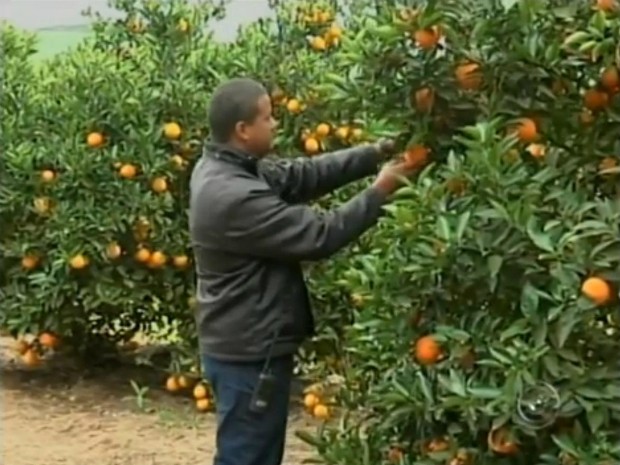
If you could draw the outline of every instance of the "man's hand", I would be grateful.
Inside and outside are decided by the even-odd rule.
[[[373,184],[376,188],[386,195],[390,195],[403,185],[403,178],[407,178],[411,176],[419,170],[418,166],[413,165],[405,160],[395,160],[384,165],[382,168]]]
[[[394,153],[395,146],[395,142],[390,139],[380,139],[372,145],[378,154],[386,157]]]

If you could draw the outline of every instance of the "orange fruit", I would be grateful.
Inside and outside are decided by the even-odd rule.
[[[53,182],[56,177],[56,175],[54,171],[50,170],[43,170],[40,175],[42,181],[46,183]]]
[[[346,141],[349,136],[350,132],[350,128],[347,126],[342,126],[335,130],[335,136],[341,141]]]
[[[362,129],[360,128],[355,128],[351,130],[350,137],[352,140],[357,141],[361,140],[364,136],[364,133]]]
[[[178,383],[180,388],[185,389],[191,386],[191,379],[184,375],[180,375],[178,378]]]
[[[22,361],[25,365],[30,367],[34,367],[40,364],[41,360],[40,356],[39,355],[34,348],[28,348],[22,355]]]
[[[320,404],[320,400],[318,396],[313,393],[309,393],[304,396],[303,403],[304,401],[304,406],[309,409],[312,410],[319,404]]]
[[[399,464],[402,462],[404,455],[403,451],[400,447],[392,446],[388,451],[387,456],[388,462],[394,464]]]
[[[119,170],[119,175],[123,178],[127,179],[131,179],[135,177],[137,174],[137,167],[131,164],[122,164]]]
[[[78,254],[74,256],[69,260],[69,265],[72,269],[77,270],[81,270],[85,268],[89,265],[90,261],[87,257],[82,254]]]
[[[431,365],[437,363],[441,356],[441,347],[432,335],[429,335],[422,337],[416,341],[414,349],[414,355],[419,364],[424,365]]]
[[[187,267],[189,263],[189,257],[186,255],[177,255],[173,257],[173,264],[176,268],[183,269]]]
[[[116,259],[120,257],[122,253],[122,250],[118,243],[114,242],[112,242],[106,246],[106,256],[107,258],[112,260]]]
[[[489,431],[487,439],[489,449],[501,455],[514,455],[518,452],[519,448],[510,431],[506,428],[503,427],[498,429]]]
[[[151,257],[151,252],[147,248],[141,247],[136,251],[134,256],[135,260],[141,263],[145,263],[149,261]]]
[[[430,441],[429,442],[426,447],[429,452],[443,452],[449,449],[450,445],[449,440],[443,437],[438,437],[440,438],[435,438]]]
[[[617,0],[596,0],[596,8],[602,11],[609,12],[613,11],[618,8]]]
[[[519,140],[523,142],[533,143],[537,140],[538,136],[538,131],[536,123],[533,119],[529,118],[522,118],[516,128],[516,134]]]
[[[546,154],[546,147],[542,144],[533,143],[528,146],[526,150],[535,158],[544,158]]]
[[[148,265],[153,268],[159,268],[165,265],[167,261],[167,257],[163,252],[159,251],[154,251],[150,256],[148,261]]]
[[[603,88],[609,91],[612,91],[617,88],[620,84],[620,75],[618,69],[614,66],[606,68],[603,72],[601,76],[600,82]]]
[[[416,91],[414,95],[415,106],[418,111],[423,112],[430,112],[434,106],[435,98],[434,90],[428,87],[424,87]]]
[[[604,171],[615,167],[618,166],[618,162],[615,157],[608,156],[603,159],[599,164],[599,171]],[[613,173],[607,173],[608,175]]]
[[[29,343],[22,339],[16,341],[15,346],[15,350],[19,355],[23,355],[32,347]]]
[[[286,105],[287,110],[291,113],[298,113],[301,109],[301,104],[298,100],[293,98],[288,101]]]
[[[179,139],[182,133],[182,130],[179,124],[175,122],[169,122],[164,125],[163,132],[165,137],[170,140],[175,140]]]
[[[327,48],[327,42],[324,37],[319,36],[315,36],[310,39],[310,47],[316,51],[325,51]]]
[[[180,386],[177,378],[175,375],[171,375],[166,379],[165,386],[165,387],[167,391],[172,393],[177,392],[180,390]]]
[[[329,124],[325,123],[321,123],[317,126],[316,131],[316,135],[319,137],[325,137],[329,135],[331,129]]]
[[[408,165],[412,167],[417,167],[422,166],[427,163],[429,153],[429,149],[427,147],[418,144],[411,147],[405,152],[405,160]]]
[[[170,160],[175,167],[180,170],[185,169],[187,163],[184,158],[180,155],[177,154],[172,156]]]
[[[196,405],[197,410],[201,412],[207,412],[211,407],[211,401],[207,398],[202,398],[200,399],[196,399],[195,403]]]
[[[156,193],[163,193],[167,191],[168,189],[168,183],[165,177],[158,177],[154,179],[153,179],[151,183],[151,189]]]
[[[96,148],[102,146],[104,142],[104,138],[102,134],[98,132],[92,132],[87,135],[87,145],[92,148]]]
[[[610,285],[604,279],[596,277],[590,277],[583,282],[581,289],[582,294],[584,295],[597,305],[603,305],[609,302],[612,297],[612,290]]]
[[[435,48],[438,42],[440,37],[438,28],[436,27],[422,29],[415,31],[414,35],[414,39],[417,45],[424,50],[429,50]]]
[[[342,38],[343,32],[341,28],[337,25],[336,24],[332,24],[329,28],[326,34],[327,38],[331,41],[338,39],[338,40]]]
[[[41,215],[43,215],[47,213],[51,210],[52,206],[52,202],[50,198],[48,197],[39,197],[34,199],[33,206],[34,204],[35,211]]]
[[[464,90],[476,90],[481,86],[483,78],[482,74],[480,70],[480,65],[477,63],[469,62],[460,64],[455,70],[455,75],[458,86]]]
[[[193,390],[193,396],[196,400],[208,398],[208,391],[206,387],[203,383],[197,383]]]
[[[310,137],[304,141],[304,149],[306,153],[306,154],[311,155],[318,153],[320,149],[320,145],[318,140],[312,137]]]
[[[21,266],[26,270],[32,270],[37,267],[39,263],[39,259],[36,255],[32,254],[28,254],[23,257],[21,261]]]
[[[328,406],[318,403],[320,404],[315,405],[312,411],[314,417],[323,420],[327,420],[330,416],[330,411]]]
[[[137,18],[134,18],[129,21],[128,26],[128,27],[132,32],[137,33],[142,32],[145,28],[145,27],[141,20]]]
[[[190,26],[188,21],[185,19],[180,19],[177,24],[177,28],[180,32],[185,33],[188,31]]]
[[[60,342],[58,337],[52,333],[48,332],[43,332],[38,336],[38,340],[41,345],[49,349],[54,349],[58,347]]]
[[[585,92],[584,97],[584,105],[588,110],[595,111],[599,111],[603,109],[607,106],[609,102],[609,98],[608,94],[597,89],[590,89]]]

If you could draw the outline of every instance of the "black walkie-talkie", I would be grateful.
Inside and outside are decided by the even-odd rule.
[[[278,328],[270,344],[265,362],[257,381],[257,383],[253,391],[249,407],[250,411],[257,413],[263,413],[268,409],[274,392],[276,378],[271,371],[271,361],[273,353],[273,350],[279,336],[280,328]]]

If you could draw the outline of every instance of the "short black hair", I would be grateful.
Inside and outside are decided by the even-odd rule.
[[[214,142],[221,143],[229,142],[238,122],[252,122],[258,116],[258,100],[263,96],[268,94],[267,89],[260,83],[250,78],[235,78],[221,84],[215,89],[209,105],[208,116],[211,137]]]

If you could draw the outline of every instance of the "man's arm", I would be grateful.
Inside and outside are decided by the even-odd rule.
[[[227,210],[226,218],[218,226],[222,248],[234,252],[281,260],[300,261],[319,260],[332,255],[359,237],[378,221],[387,195],[376,187],[368,188],[338,208],[328,212],[321,212],[305,205],[290,205],[273,193],[266,185],[263,189],[256,186],[248,196],[235,201]]]
[[[327,153],[311,158],[302,157],[291,160],[265,161],[261,163],[260,171],[267,182],[281,198],[292,203],[306,202],[315,199],[333,191],[351,182],[358,180],[376,173],[379,163],[382,159],[380,145],[373,144]]]

